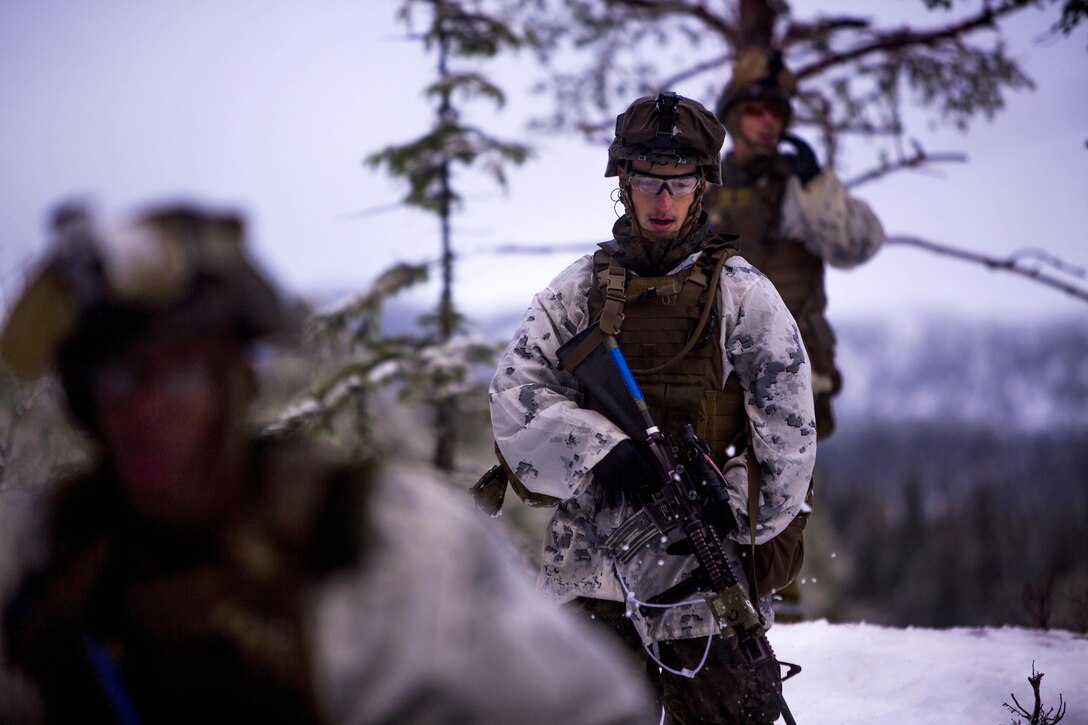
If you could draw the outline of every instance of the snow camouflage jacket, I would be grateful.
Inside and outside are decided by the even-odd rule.
[[[796,176],[789,177],[783,199],[779,233],[784,238],[800,239],[811,253],[835,267],[850,268],[867,261],[879,250],[886,238],[883,226],[867,203],[850,195],[847,189],[833,172],[825,170],[803,186]]]
[[[581,407],[579,385],[572,375],[557,368],[556,349],[588,326],[588,293],[595,282],[592,255],[585,255],[558,275],[532,302],[501,360],[488,392],[495,443],[512,470],[531,491],[561,499],[546,532],[538,587],[561,602],[586,597],[625,602],[628,590],[641,602],[673,585],[695,566],[693,558],[664,553],[671,542],[662,537],[648,545],[644,554],[621,566],[604,544],[612,532],[631,516],[644,516],[637,504],[622,497],[606,497],[593,481],[592,468],[627,435],[601,414]],[[732,372],[743,386],[753,448],[762,470],[761,498],[755,540],[761,544],[780,534],[801,510],[815,461],[815,426],[809,367],[797,327],[770,281],[738,255],[727,260],[718,283],[719,343],[723,364],[723,380]],[[670,609],[665,614],[646,619],[635,606],[628,609],[644,643],[709,635],[714,627],[706,606],[698,602]],[[726,544],[736,562],[750,539],[747,509],[747,467],[742,451],[722,468],[739,528]],[[669,273],[675,274],[695,263],[700,253],[693,253]],[[767,598],[761,606],[769,623],[773,618]]]
[[[570,618],[533,588],[531,572],[516,564],[512,545],[474,515],[469,502],[429,469],[396,463],[369,475],[365,499],[355,517],[350,506],[340,507],[364,526],[363,558],[308,585],[303,614],[314,697],[322,722],[349,723],[569,723],[609,725],[657,722],[650,699],[628,675],[615,644]],[[7,599],[23,570],[39,567],[52,556],[46,539],[48,500],[15,491],[0,501],[0,599]],[[38,723],[48,718],[38,685],[0,658],[0,723]],[[184,707],[162,703],[168,721],[183,720]],[[297,721],[283,710],[270,719],[283,722]],[[197,700],[189,705],[206,716],[207,703]],[[182,681],[174,691],[186,691]]]

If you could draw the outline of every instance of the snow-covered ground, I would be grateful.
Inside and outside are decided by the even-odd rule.
[[[899,723],[952,725],[981,723],[997,725],[1013,723],[1013,716],[1001,703],[1013,703],[1010,693],[1029,711],[1035,703],[1029,680],[1033,660],[1037,672],[1043,673],[1041,692],[1044,709],[1057,706],[1060,692],[1068,706],[1062,725],[1088,724],[1088,638],[1067,632],[1004,628],[902,629],[863,624],[829,624],[826,620],[792,624],[776,624],[767,634],[779,660],[801,664],[804,671],[784,684],[785,697],[799,725]]]

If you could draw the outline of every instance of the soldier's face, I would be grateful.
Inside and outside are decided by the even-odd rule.
[[[232,354],[227,346],[208,339],[166,337],[138,342],[96,366],[90,378],[95,405],[97,428],[106,458],[118,474],[127,503],[139,514],[165,523],[186,525],[205,521],[221,508],[230,491],[223,490],[225,482],[217,471],[208,470],[208,462],[221,460],[219,452],[232,443],[223,439],[229,431],[223,425],[230,402],[223,381],[230,373]]]
[[[628,162],[626,167],[619,170],[621,184],[626,183],[630,175],[633,212],[644,235],[652,239],[672,239],[677,237],[687,217],[695,197],[695,190],[681,189],[674,194],[670,189],[679,185],[666,183],[669,177],[690,177],[699,172],[696,164],[663,164],[640,160]]]
[[[740,108],[739,132],[734,140],[735,151],[744,156],[764,156],[774,154],[784,129],[784,119],[782,111],[778,106],[758,101],[746,101]]]

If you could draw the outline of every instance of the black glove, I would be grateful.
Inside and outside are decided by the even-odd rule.
[[[783,134],[782,140],[795,148],[796,154],[783,156],[793,171],[800,179],[804,185],[820,173],[821,168],[812,147],[799,137],[791,134]]]
[[[707,520],[717,531],[719,535],[723,540],[730,534],[737,529],[737,525],[735,517],[728,501],[719,501],[717,502],[708,502],[704,507],[704,514]]]
[[[654,465],[632,440],[626,439],[618,444],[600,461],[592,469],[595,479],[605,490],[613,492],[628,492],[637,491],[642,488],[656,488],[659,483],[659,475]]]

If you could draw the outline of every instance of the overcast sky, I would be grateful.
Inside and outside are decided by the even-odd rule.
[[[0,1],[0,209],[0,282],[8,299],[21,284],[21,270],[42,247],[44,222],[53,203],[71,195],[89,196],[106,215],[116,215],[147,201],[181,196],[242,210],[249,216],[256,255],[293,292],[324,297],[361,288],[393,261],[434,258],[438,252],[436,224],[426,215],[408,209],[361,217],[359,211],[395,203],[404,187],[360,163],[368,153],[415,137],[430,124],[433,112],[419,92],[433,75],[433,63],[394,21],[395,2],[230,2],[147,3],[130,0]],[[1040,247],[1082,266],[1088,266],[1088,33],[1083,27],[1070,39],[1036,43],[1054,16],[1031,13],[1017,19],[1008,35],[1010,46],[1039,87],[1013,97],[994,122],[977,121],[966,136],[944,127],[913,129],[929,151],[964,151],[969,164],[941,167],[939,176],[906,172],[858,188],[893,234],[912,234],[982,252],[1004,254],[1023,247]],[[537,159],[511,175],[507,196],[480,179],[461,179],[469,191],[466,210],[456,221],[456,248],[467,253],[501,243],[589,243],[606,238],[615,217],[608,195],[615,181],[603,179],[605,151],[573,139],[532,137]],[[1086,304],[1018,277],[896,246],[857,270],[830,274],[832,319],[877,316],[892,319],[932,313],[1033,320],[1055,315],[1086,315]],[[456,295],[472,315],[524,310],[530,296],[577,255],[568,251],[541,257],[502,257],[467,254],[459,268]],[[549,101],[525,93],[533,66],[504,63],[493,72],[512,98],[502,113],[480,103],[475,119],[507,138],[525,137],[524,121]],[[936,23],[916,2],[881,3],[881,10]],[[866,170],[864,144],[844,159],[844,177]],[[792,2],[801,17],[818,3]],[[866,15],[872,3],[852,3]],[[699,95],[695,84],[678,92]],[[853,9],[836,1],[835,12]]]

